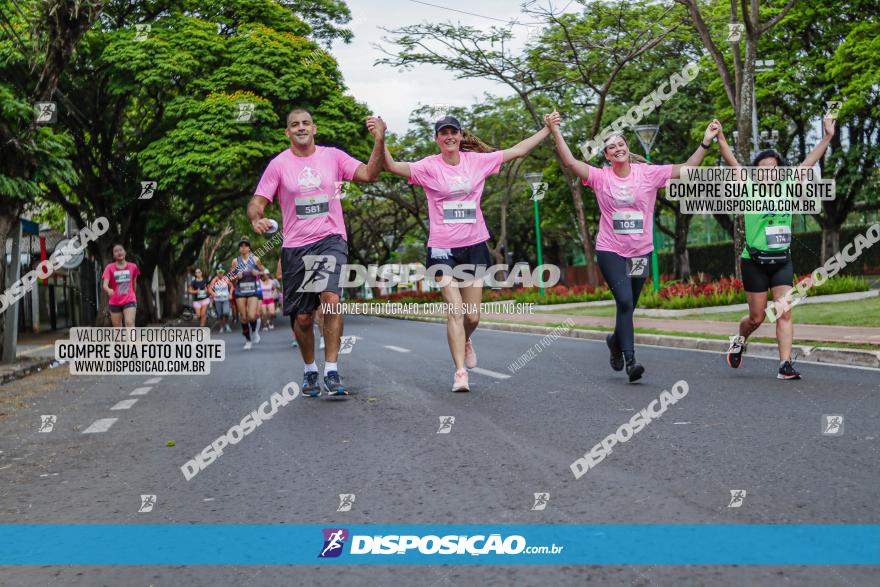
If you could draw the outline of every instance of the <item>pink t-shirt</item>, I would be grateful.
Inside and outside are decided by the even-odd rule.
[[[423,187],[428,199],[429,234],[428,247],[455,248],[468,246],[488,240],[489,235],[480,206],[485,180],[489,176],[498,173],[503,159],[503,151],[495,151],[490,153],[460,152],[460,163],[455,166],[445,163],[439,153],[409,164],[411,174],[410,183]]]
[[[297,157],[289,148],[273,158],[264,172],[254,194],[267,198],[271,203],[277,194],[282,211],[283,247],[302,247],[334,234],[341,235],[345,240],[346,232],[337,182],[351,180],[361,162],[340,150],[330,147],[316,146],[316,151],[308,157]]]
[[[106,265],[101,279],[107,279],[109,287],[115,292],[109,297],[109,305],[124,305],[131,302],[136,302],[135,280],[140,274],[138,267],[133,263],[127,262],[124,268],[120,269],[115,262]]]
[[[625,178],[618,177],[610,166],[590,167],[589,177],[582,183],[595,191],[601,214],[599,232],[596,242],[596,250],[613,252],[623,257],[640,256],[653,251],[653,215],[658,189],[664,187],[671,176],[673,165],[654,165],[631,163],[631,173]]]

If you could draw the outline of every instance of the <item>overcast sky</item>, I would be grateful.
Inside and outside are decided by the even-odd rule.
[[[386,65],[374,66],[374,62],[383,55],[375,46],[385,34],[379,27],[392,28],[425,22],[440,22],[451,21],[486,29],[494,24],[504,26],[503,22],[456,12],[460,10],[506,21],[521,17],[520,0],[481,0],[477,2],[462,0],[425,0],[436,7],[408,0],[389,0],[379,3],[374,0],[347,0],[353,18],[349,26],[355,34],[351,45],[336,44],[331,51],[338,61],[351,94],[357,99],[367,103],[373,112],[382,116],[393,133],[406,132],[410,113],[421,104],[447,103],[453,106],[467,106],[479,101],[485,91],[508,96],[510,91],[507,87],[488,80],[474,79],[455,80],[453,73],[438,66],[420,65],[406,72]],[[518,26],[515,31],[520,45],[524,45],[529,28]],[[524,22],[534,22],[532,17],[519,18]]]

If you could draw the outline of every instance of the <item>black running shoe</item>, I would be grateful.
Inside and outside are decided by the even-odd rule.
[[[626,365],[626,372],[629,378],[630,383],[640,380],[644,372],[644,367],[633,360],[633,361]]]
[[[786,380],[794,380],[801,379],[800,373],[795,370],[791,361],[785,361],[780,367],[778,372],[777,379]]]
[[[742,356],[746,349],[746,342],[744,336],[735,336],[731,338],[730,346],[727,353],[727,362],[730,367],[737,368],[741,365],[742,360]]]
[[[330,371],[323,378],[324,389],[326,390],[329,397],[348,397],[349,393],[342,384],[340,377],[337,371]]]
[[[613,370],[618,371],[623,371],[625,363],[623,352],[622,352],[613,333],[606,336],[606,343],[610,351],[610,363]]]
[[[304,376],[302,390],[303,395],[309,397],[318,397],[321,393],[321,389],[319,383],[319,373],[315,371],[304,372]]]

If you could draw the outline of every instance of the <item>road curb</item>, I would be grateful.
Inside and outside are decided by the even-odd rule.
[[[853,349],[842,349],[804,345],[793,345],[793,354],[797,361],[865,367],[880,369],[880,351],[872,351]],[[562,322],[550,326],[481,321],[479,327],[483,329],[534,334],[555,334],[575,338],[605,341],[608,331],[576,329],[573,325],[568,327]],[[729,341],[656,334],[638,334],[634,336],[636,344],[718,352],[725,353],[729,345]],[[749,343],[747,351],[749,355],[771,358],[778,358],[777,345],[768,343]],[[446,323],[446,318],[394,315],[378,315],[378,317],[439,323]]]
[[[20,379],[35,372],[41,371],[51,365],[55,358],[45,358],[30,361],[24,365],[19,366],[15,366],[10,370],[4,369],[0,370],[0,385],[4,385],[9,382]]]

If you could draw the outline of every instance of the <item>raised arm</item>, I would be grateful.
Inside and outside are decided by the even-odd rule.
[[[727,166],[732,167],[741,167],[741,165],[735,156],[727,141],[722,129],[719,129],[718,136],[717,134],[720,152]]]
[[[591,165],[577,159],[572,153],[561,133],[559,126],[561,118],[558,112],[554,112],[544,116],[545,123],[549,129],[555,141],[558,153],[561,161],[564,166],[571,169],[580,179],[586,181],[589,176]]]
[[[672,170],[671,179],[680,179],[680,172],[682,167],[697,167],[701,164],[703,159],[711,146],[711,142],[718,133],[721,126],[719,120],[713,120],[707,127],[701,144],[684,164],[674,164]]]
[[[835,133],[835,119],[827,115],[823,120],[824,135],[822,139],[810,153],[806,157],[803,162],[798,166],[801,168],[808,168],[812,167],[821,159],[830,143]]]
[[[383,155],[385,148],[385,135],[386,125],[382,119],[378,117],[368,117],[366,123],[368,129],[374,138],[374,143],[370,158],[367,164],[361,164],[356,170],[352,180],[358,182],[374,182],[378,179],[383,167]]]
[[[398,162],[394,160],[386,145],[384,149],[384,166],[385,170],[402,177],[409,179],[411,176],[411,172],[409,164],[404,162]]]
[[[510,148],[503,150],[503,156],[502,163],[505,163],[513,159],[525,157],[547,137],[550,135],[550,129],[545,125],[541,130]]]

